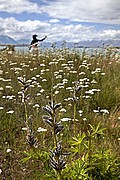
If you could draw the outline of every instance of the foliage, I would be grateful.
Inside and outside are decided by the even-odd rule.
[[[76,49],[68,49],[65,41],[59,49],[54,45],[49,49],[45,48],[38,54],[32,54],[16,52],[12,53],[0,51],[0,96],[1,100],[0,107],[0,130],[1,134],[0,139],[0,173],[1,179],[12,179],[19,180],[21,178],[25,180],[31,179],[54,180],[64,179],[67,180],[115,180],[120,179],[120,129],[120,79],[119,75],[120,63],[119,49],[109,47],[99,48],[90,50],[86,48],[78,50]]]

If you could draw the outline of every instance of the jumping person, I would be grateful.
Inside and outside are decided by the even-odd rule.
[[[34,52],[38,52],[38,42],[44,41],[47,37],[46,35],[43,39],[39,39],[35,38],[38,36],[35,34],[32,36],[33,40],[31,42],[29,49],[30,51]]]

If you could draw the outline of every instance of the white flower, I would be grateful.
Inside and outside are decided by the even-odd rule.
[[[91,74],[95,74],[95,71],[92,71]]]
[[[46,82],[48,80],[46,79],[42,79],[42,82]]]
[[[62,75],[58,75],[57,74],[56,79],[62,78]]]
[[[99,111],[105,114],[109,114],[109,111],[106,109],[102,109]]]
[[[36,104],[32,107],[35,108],[39,108],[40,107],[39,104]]]
[[[45,64],[40,64],[41,67],[45,67]]]
[[[101,73],[102,76],[106,75],[104,74],[106,73]]]
[[[74,99],[70,97],[69,99],[68,97],[68,101],[72,100]]]
[[[6,151],[8,153],[12,151],[9,147]]]
[[[50,70],[51,69],[46,69],[46,72],[49,72]]]
[[[41,94],[42,93],[37,93],[37,96],[40,96]]]
[[[8,114],[13,114],[14,112],[15,111],[11,110],[6,113]]]
[[[87,121],[87,119],[85,118],[83,118],[83,121]]]
[[[33,80],[37,80],[36,77],[32,77],[31,79]]]
[[[46,99],[49,99],[49,95],[48,96],[47,94]]]
[[[59,92],[60,91],[55,91],[56,96]]]
[[[54,76],[56,76],[60,73],[57,71],[55,73],[54,71]]]
[[[41,88],[40,93],[43,93],[44,91],[44,89],[42,89]]]
[[[27,83],[31,83],[33,81],[31,80],[27,80]]]
[[[37,131],[38,132],[46,132],[48,130],[41,127],[39,127]]]
[[[72,119],[72,121],[74,121],[78,122],[78,119]]]
[[[29,87],[34,88],[35,87],[32,83]]]
[[[36,75],[37,78],[41,77],[39,76],[41,75]]]
[[[0,70],[0,74],[3,74],[3,70]]]
[[[66,112],[66,109],[63,108],[59,111],[62,112]]]
[[[96,71],[97,72],[101,72],[101,68],[96,68],[95,72]]]
[[[64,88],[64,86],[60,86],[57,88],[62,89]]]
[[[97,82],[94,78],[91,82],[92,84],[96,84]]]
[[[23,131],[27,131],[27,128],[25,127],[22,128]]]
[[[81,110],[78,111],[81,115],[83,111]]]
[[[71,118],[62,118],[61,120],[62,122],[71,121]]]
[[[24,92],[20,91],[19,90],[18,94],[22,94]]]
[[[13,95],[9,96],[7,96],[7,99],[11,100],[15,98],[15,96]]]
[[[102,90],[98,89],[92,89],[93,92],[100,92]]]
[[[67,87],[66,90],[72,90],[72,87]]]
[[[88,99],[92,97],[88,96],[83,96],[83,98],[84,98]]]
[[[81,118],[83,112],[84,111],[80,110],[78,112]]]
[[[12,89],[12,87],[7,85],[6,88],[8,89]]]
[[[81,73],[78,74],[80,75],[85,75],[85,72],[81,72]]]
[[[76,71],[69,71],[69,73],[77,74],[76,73],[78,72]]]
[[[59,70],[59,72],[63,72],[63,70]]]
[[[50,62],[49,65],[51,65],[56,64],[54,62]]]
[[[93,110],[93,112],[98,113],[99,113],[99,110]]]
[[[3,87],[0,87],[0,91],[4,90]]]
[[[2,96],[3,99],[7,98],[5,97],[7,96]]]
[[[91,90],[89,90],[84,93],[88,94],[93,94],[95,93]]]
[[[68,64],[73,64],[73,61],[68,61]]]
[[[0,107],[0,110],[3,110],[4,108],[5,107]]]
[[[60,65],[62,66],[63,67],[67,66],[68,65],[64,63]]]
[[[2,171],[0,168],[0,173],[1,175]]]
[[[61,80],[64,82],[62,83],[67,83],[69,81],[66,79]]]

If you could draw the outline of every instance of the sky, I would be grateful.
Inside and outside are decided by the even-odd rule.
[[[0,0],[0,35],[7,35],[17,40],[22,39],[26,39],[31,40],[33,34],[37,34],[39,39],[42,39],[46,34],[47,36],[46,41],[51,42],[63,41],[76,43],[81,41],[102,40],[120,40],[120,0],[9,0],[11,1],[5,0]]]

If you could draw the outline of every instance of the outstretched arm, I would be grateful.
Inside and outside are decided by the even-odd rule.
[[[46,36],[42,39],[37,41],[42,41],[46,39],[48,37]]]

